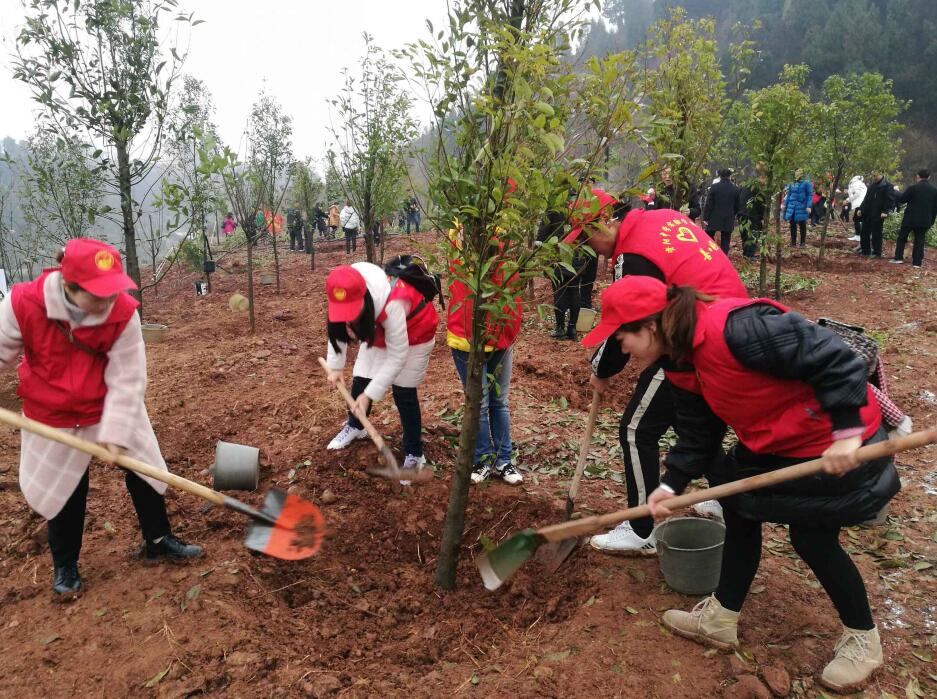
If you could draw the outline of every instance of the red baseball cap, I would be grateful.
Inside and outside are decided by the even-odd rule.
[[[598,187],[591,190],[593,198],[580,199],[573,203],[571,207],[574,211],[577,209],[587,209],[586,213],[582,217],[570,216],[570,220],[573,226],[572,231],[564,238],[562,242],[567,243],[571,243],[577,239],[582,232],[585,225],[597,219],[601,213],[606,207],[617,203],[617,199]],[[593,211],[592,209],[594,201],[598,201],[599,207]]]
[[[128,289],[138,289],[137,285],[123,270],[119,252],[112,246],[101,241],[89,238],[70,239],[66,244],[61,265],[61,273],[64,280],[68,283],[76,284],[92,295],[104,298],[112,296]]]
[[[333,322],[350,322],[355,320],[361,313],[367,288],[363,275],[348,264],[333,268],[329,273],[326,284],[326,292],[328,300],[328,321]]]
[[[614,334],[621,325],[646,318],[663,310],[667,304],[667,287],[660,281],[652,277],[637,275],[629,275],[614,283],[601,293],[601,318],[599,324],[583,338],[582,344],[588,348],[599,344]]]

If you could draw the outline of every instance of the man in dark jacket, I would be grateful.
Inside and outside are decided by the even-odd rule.
[[[731,180],[731,170],[723,169],[718,171],[719,181],[712,185],[707,196],[703,213],[704,229],[715,240],[715,232],[720,232],[720,245],[723,252],[728,254],[730,244],[731,234],[735,226],[736,218],[740,211],[740,190]]]
[[[937,218],[937,188],[929,182],[930,171],[922,168],[917,174],[917,183],[908,187],[897,199],[897,203],[906,205],[896,244],[894,259],[890,262],[897,264],[903,263],[904,248],[910,232],[913,234],[912,266],[921,268],[923,263],[925,237],[927,230],[931,228]]]
[[[896,197],[894,186],[884,177],[882,172],[873,170],[870,182],[864,199],[855,214],[863,222],[860,231],[860,254],[866,257],[870,255],[876,258],[881,258],[883,231],[883,221],[896,205]]]

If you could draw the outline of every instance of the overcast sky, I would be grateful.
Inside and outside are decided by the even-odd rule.
[[[322,157],[329,123],[327,99],[342,88],[341,68],[354,66],[363,53],[362,32],[369,32],[381,48],[394,49],[427,34],[426,18],[439,27],[446,15],[446,0],[329,0],[180,0],[180,7],[206,22],[192,29],[190,51],[183,71],[204,81],[213,95],[221,138],[237,147],[251,106],[262,86],[279,99],[294,120],[294,149],[297,156]],[[21,0],[0,0],[0,135],[23,140],[33,128],[35,107],[25,86],[12,78],[10,54],[15,50],[15,35],[25,19]]]

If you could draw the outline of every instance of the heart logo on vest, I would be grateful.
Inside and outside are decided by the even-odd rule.
[[[347,293],[345,289],[340,287],[333,289],[333,297],[335,301],[341,302],[345,300],[347,296]]]
[[[115,264],[114,256],[109,251],[101,250],[96,253],[94,260],[95,265],[98,269],[105,272],[111,270]]]
[[[677,239],[683,242],[698,242],[697,238],[692,230],[686,227],[680,227],[676,236]]]

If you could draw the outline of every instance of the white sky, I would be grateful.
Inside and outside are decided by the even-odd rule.
[[[428,17],[439,28],[446,16],[446,0],[180,0],[180,9],[206,21],[191,31],[191,46],[183,71],[204,81],[213,96],[216,109],[215,121],[225,142],[237,148],[252,103],[263,86],[280,100],[294,121],[293,143],[296,156],[322,157],[328,136],[329,112],[327,100],[342,88],[341,68],[347,66],[353,69],[363,53],[362,32],[369,32],[377,45],[389,51],[428,34],[425,21]],[[35,107],[25,86],[12,78],[10,54],[14,52],[16,34],[25,17],[21,0],[0,0],[0,137],[9,136],[18,140],[26,138],[33,128]],[[416,115],[429,112],[424,108],[416,110]]]

